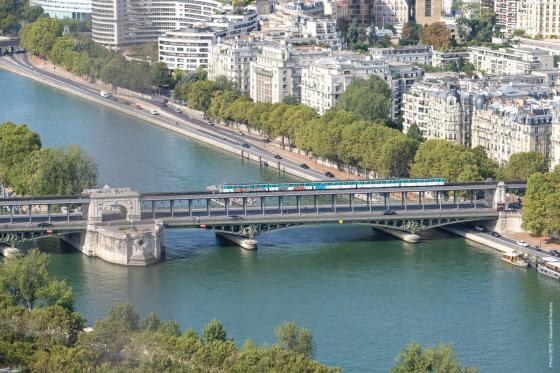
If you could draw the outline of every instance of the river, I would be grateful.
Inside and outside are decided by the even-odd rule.
[[[249,338],[260,344],[274,342],[274,326],[286,320],[295,320],[312,331],[316,339],[318,360],[330,365],[343,367],[348,372],[385,372],[393,365],[393,359],[411,339],[424,344],[452,343],[462,364],[478,366],[482,372],[548,372],[550,324],[557,328],[552,333],[560,334],[560,284],[535,272],[506,265],[495,251],[440,232],[433,232],[427,240],[417,245],[408,244],[374,232],[367,226],[318,226],[288,229],[259,237],[259,251],[248,252],[218,240],[209,231],[169,230],[166,237],[167,260],[145,268],[127,268],[84,256],[52,239],[40,240],[35,244],[51,254],[51,271],[72,285],[77,298],[77,308],[90,322],[103,317],[112,303],[131,302],[142,316],[153,310],[162,318],[178,320],[182,326],[200,330],[211,319],[223,321],[230,336],[240,343]],[[263,181],[292,180],[292,176],[281,174],[127,116],[120,114],[0,70],[0,123],[8,120],[26,124],[41,135],[44,146],[62,146],[75,143],[86,149],[99,164],[99,185],[126,186],[142,191],[173,191],[203,188],[207,184],[231,181]],[[557,342],[553,356],[555,367],[559,367],[560,346]],[[551,302],[554,316],[549,324]]]

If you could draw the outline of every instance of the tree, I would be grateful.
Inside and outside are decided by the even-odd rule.
[[[295,321],[287,321],[275,328],[275,333],[279,345],[286,350],[289,351],[301,354],[311,359],[315,354],[315,349],[316,349],[313,337],[309,330],[302,328],[298,328]]]
[[[395,359],[397,365],[391,369],[391,373],[422,373],[426,372],[455,373],[474,373],[478,372],[478,368],[468,367],[463,367],[454,355],[453,349],[450,345],[441,344],[437,347],[432,347],[424,348],[416,342],[411,342]]]
[[[528,180],[527,187],[523,201],[522,217],[523,221],[523,227],[533,234],[538,235],[548,234],[552,236],[557,236],[560,231],[560,213],[559,209],[560,187],[560,167],[556,167],[555,172],[538,172],[531,175]]]
[[[289,95],[289,96],[284,97],[282,103],[289,105],[298,105],[299,103],[299,99],[298,101],[297,97]]]
[[[528,180],[532,174],[540,172],[542,173],[548,171],[547,163],[543,154],[539,152],[524,152],[512,154],[507,165],[500,170],[500,177],[504,180]]]
[[[342,34],[340,35],[346,35],[346,34],[348,31],[350,24],[348,18],[344,17],[337,17],[336,22],[336,26],[337,30]]]
[[[0,125],[0,183],[6,183],[10,169],[15,165],[19,164],[31,153],[41,148],[41,143],[39,135],[29,130],[26,125],[17,125],[11,122],[6,122]]]
[[[0,268],[0,293],[1,299],[13,305],[25,307],[28,311],[40,306],[56,305],[63,306],[68,310],[73,310],[73,296],[71,290],[64,282],[51,278],[47,271],[48,255],[40,252],[34,248],[26,256],[21,255],[15,260],[11,260],[4,262]]]
[[[336,104],[336,108],[348,111],[357,114],[362,118],[373,122],[378,121],[385,121],[389,119],[391,108],[392,93],[387,83],[377,76],[373,75],[366,80],[360,79],[355,80],[338,99]]]
[[[411,176],[416,177],[443,177],[448,181],[468,181],[483,180],[491,176],[495,169],[495,163],[489,160],[485,155],[483,149],[472,149],[444,140],[437,140],[428,140],[420,145],[414,159],[411,169]]]
[[[149,74],[152,85],[162,88],[171,86],[173,82],[172,76],[170,74],[168,68],[166,64],[162,62],[158,62],[150,66]]]
[[[138,330],[139,324],[139,315],[134,311],[133,307],[129,304],[117,304],[112,307],[109,312],[107,319],[107,321],[113,323],[114,326],[123,330],[129,331],[133,331]]]
[[[187,96],[188,104],[189,108],[206,112],[208,111],[213,93],[217,88],[215,83],[211,81],[200,80],[193,83],[190,87]]]
[[[41,17],[45,16],[45,14],[42,7],[40,6],[30,6],[24,11],[23,15],[23,19],[30,23],[34,22]]]
[[[423,28],[414,21],[409,21],[403,26],[401,38],[398,43],[402,46],[410,45],[414,45],[419,43],[420,33],[421,29]]]
[[[97,168],[93,160],[80,148],[76,145],[70,145],[67,150],[56,148],[43,148],[28,155],[19,167],[14,167],[10,170],[8,182],[13,188],[16,193],[39,195],[64,195],[81,193],[85,189],[91,188],[96,185],[97,173]]]
[[[49,56],[51,49],[58,37],[62,35],[63,27],[61,21],[57,19],[45,18],[40,18],[35,22],[25,25],[20,32],[20,45],[30,52],[45,57]]]
[[[424,141],[426,141],[425,140],[420,129],[416,124],[412,124],[406,133],[408,137],[420,143]]]
[[[433,45],[434,49],[441,50],[445,50],[451,48],[451,35],[449,30],[446,24],[442,22],[436,22],[424,27],[420,32],[420,43],[427,45]]]
[[[224,326],[217,320],[212,320],[204,327],[202,335],[205,342],[209,343],[217,341],[225,342],[227,338],[227,334]]]

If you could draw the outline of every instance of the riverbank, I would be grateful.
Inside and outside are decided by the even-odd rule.
[[[73,80],[74,85],[63,81],[63,79],[73,81],[69,78],[63,77],[58,80],[29,68],[25,68],[9,61],[5,57],[0,59],[0,68],[10,72],[41,83],[97,104],[128,115],[210,145],[240,156],[240,157],[254,161],[263,166],[272,167],[295,176],[312,181],[321,180],[322,172],[314,169],[305,170],[298,165],[288,162],[275,160],[274,155],[258,149],[247,149],[242,147],[235,138],[228,138],[226,133],[212,134],[194,124],[190,124],[186,121],[179,123],[175,120],[167,119],[165,113],[161,116],[149,114],[120,102],[101,97],[96,88],[88,87],[79,87],[75,85],[83,83]],[[142,100],[142,107],[150,106],[150,104]],[[138,98],[131,100],[137,102]]]

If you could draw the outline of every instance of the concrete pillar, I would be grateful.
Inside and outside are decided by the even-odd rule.
[[[404,207],[405,207],[405,193],[403,192],[401,192],[401,206]]]
[[[48,222],[51,222],[51,209],[52,205],[49,204],[47,207],[48,211]]]
[[[368,208],[371,213],[372,210],[372,195],[371,193],[367,193],[367,202]]]
[[[277,197],[279,198],[279,206],[280,214],[283,215],[283,197],[281,196]]]
[[[10,206],[10,223],[14,223],[13,222],[14,206],[12,206],[14,205]]]
[[[156,218],[155,205],[156,201],[151,201],[151,202],[152,218],[154,219]]]
[[[317,214],[319,213],[318,198],[318,196],[316,195],[314,195],[314,206]]]
[[[405,192],[403,192],[403,196],[404,210],[407,211],[407,193]]]
[[[473,194],[474,194],[474,207],[476,210],[477,206],[477,196],[476,189]]]
[[[265,215],[265,197],[260,197],[261,209],[262,215]]]
[[[297,195],[299,196],[296,196],[296,202],[298,213],[299,215],[301,212],[301,196]]]
[[[229,216],[229,198],[224,198],[224,207],[226,216]]]
[[[28,206],[29,210],[28,209],[29,216],[29,221],[31,224],[32,220],[32,206],[31,204]]]
[[[437,193],[438,195],[439,209],[442,210],[442,198],[441,193],[439,190]]]
[[[170,200],[170,208],[171,218],[174,218],[174,202],[175,202],[174,200]]]
[[[384,208],[387,209],[387,193],[383,193],[384,201]]]
[[[507,203],[507,199],[506,186],[504,182],[499,182],[495,190],[493,195],[491,195],[490,191],[485,191],[485,198],[487,202],[492,202],[487,205],[491,205],[493,209],[497,209],[497,205],[500,203],[505,204]],[[490,199],[491,197],[491,201],[488,201]]]
[[[459,209],[460,207],[460,199],[458,195],[457,191],[454,191],[454,199],[456,203],[456,208]]]
[[[424,192],[419,192],[419,202],[422,209],[423,211],[425,208],[425,203]]]
[[[189,199],[188,202],[188,208],[189,216],[191,217],[193,216],[192,211],[192,200]]]
[[[354,212],[353,199],[353,194],[349,194],[349,206],[351,211]]]
[[[66,206],[66,210],[67,220],[69,223],[70,219],[70,207],[67,203]]]
[[[247,199],[248,198],[244,197],[242,199],[243,211],[243,213],[246,217],[247,213]]]
[[[336,205],[336,195],[332,194],[334,195],[331,195],[332,203],[332,210],[336,213],[337,206]]]

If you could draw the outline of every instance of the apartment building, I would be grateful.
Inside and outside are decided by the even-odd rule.
[[[519,47],[526,48],[538,49],[546,51],[553,56],[560,56],[560,40],[556,39],[545,39],[547,40],[525,38],[517,38],[516,41]],[[560,23],[560,17],[559,20]]]
[[[92,10],[92,0],[29,0],[29,6],[40,6],[46,14],[47,14],[52,18],[58,18],[60,19],[69,18],[81,21],[91,20]]]
[[[560,104],[557,102],[553,103],[552,119],[551,128],[550,143],[550,147],[549,162],[550,170],[554,170],[554,168],[560,165]]]
[[[547,70],[553,68],[553,57],[547,52],[539,49],[519,48],[512,49],[508,48],[493,49],[486,47],[469,47],[470,61],[474,66],[476,70],[485,72],[492,75],[504,75],[527,74],[534,70]]]
[[[515,153],[533,151],[542,153],[547,159],[549,155],[549,141],[554,108],[548,100],[538,100],[530,98],[521,100],[513,100],[501,97],[495,97],[484,108],[474,110],[472,118],[472,147],[481,146],[485,149],[487,156],[502,165],[506,165],[511,155]]]
[[[447,88],[427,93],[427,100],[429,103],[427,119],[427,123],[424,127],[425,131],[425,138],[430,139],[445,139],[466,146],[470,145],[471,130],[470,126],[473,106],[473,96],[466,92],[463,92],[455,88]]]
[[[394,25],[403,25],[408,22],[410,15],[410,10],[408,0],[373,0],[372,4],[373,14],[373,24],[376,26],[381,26],[389,24]]]
[[[496,15],[496,23],[502,33],[508,36],[512,35],[517,28],[517,11],[519,0],[494,0],[494,11]]]
[[[442,18],[442,13],[443,9],[442,4],[442,0],[415,0],[415,18],[417,23],[421,25],[427,25],[438,22],[441,22]]]
[[[166,32],[165,35],[158,38],[158,43],[159,61],[167,64],[170,70],[178,69],[190,71],[195,70],[199,67],[205,68],[209,68],[209,55],[213,45],[220,38],[231,36],[237,36],[245,34],[252,30],[256,27],[256,13],[252,12],[247,14],[240,14],[218,15],[213,16],[211,22],[197,23],[185,28]]]
[[[431,64],[432,58],[432,46],[420,45],[415,45],[413,46],[408,46],[397,48],[390,47],[388,48],[369,48],[368,52],[374,59],[379,58],[383,59],[389,62],[398,62],[414,64]]]
[[[229,80],[235,82],[237,88],[242,92],[248,94],[250,93],[250,63],[256,60],[258,46],[261,42],[250,40],[241,40],[238,38],[230,38],[219,41],[210,48],[208,59],[208,78],[214,80],[221,76],[225,77]]]
[[[560,36],[560,0],[519,0],[517,7],[517,29],[523,30],[525,34],[533,38],[537,37],[548,38]]]
[[[257,102],[268,102],[272,103],[281,102],[288,96],[293,96],[299,101],[301,98],[301,85],[302,68],[308,66],[314,61],[329,55],[329,49],[313,46],[307,46],[293,47],[285,44],[273,43],[261,45],[258,50],[256,60],[250,63],[250,97]]]
[[[441,68],[445,70],[450,68],[454,64],[458,63],[461,59],[464,63],[469,61],[469,51],[443,51],[433,50],[432,54],[431,65],[434,67]]]
[[[94,42],[114,50],[118,50],[127,45],[155,41],[166,32],[191,27],[194,23],[205,22],[210,22],[217,11],[222,10],[223,6],[219,1],[209,0],[163,0],[156,2],[147,2],[136,0],[92,0],[92,38]]]
[[[357,55],[351,56],[335,56],[318,59],[302,69],[301,86],[301,101],[302,103],[315,109],[321,115],[335,106],[338,98],[348,87],[353,81],[359,78],[365,79],[372,75],[376,75],[387,81],[391,81],[391,75],[388,63],[384,60],[380,59],[373,60]]]

